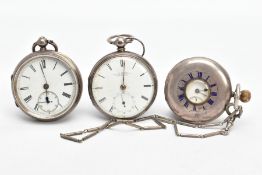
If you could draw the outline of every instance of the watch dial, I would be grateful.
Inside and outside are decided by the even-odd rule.
[[[200,104],[205,103],[210,96],[210,89],[208,83],[204,81],[199,79],[197,79],[190,81],[186,86],[185,90],[185,94],[187,98],[191,103],[196,105]]]
[[[195,112],[206,110],[216,102],[216,98],[218,94],[218,89],[215,81],[211,76],[206,73],[198,71],[194,71],[196,72],[190,72],[185,75],[178,83],[177,89],[178,99],[183,105],[187,110]]]
[[[20,68],[17,76],[17,80],[16,89],[19,100],[26,110],[35,115],[42,120],[56,118],[65,111],[69,110],[73,105],[76,99],[78,91],[78,81],[75,75],[68,65],[58,59],[54,57],[48,56],[38,56],[23,64]]]
[[[97,66],[93,72],[93,76],[91,76],[91,99],[93,95],[94,104],[101,110],[108,115],[119,118],[131,118],[143,113],[151,105],[155,98],[157,85],[156,78],[155,74],[150,65],[143,60],[143,59],[124,56],[119,56],[108,59]]]

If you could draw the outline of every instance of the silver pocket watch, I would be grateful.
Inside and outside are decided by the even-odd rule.
[[[236,87],[236,91],[232,92],[231,82],[228,74],[224,68],[216,62],[208,58],[200,57],[195,57],[186,59],[177,64],[169,73],[166,79],[165,88],[165,98],[170,108],[174,113],[176,117],[176,120],[168,119],[159,116],[159,120],[170,124],[174,124],[177,136],[199,138],[204,138],[219,135],[227,135],[234,124],[236,118],[240,118],[243,111],[242,107],[239,103],[239,101],[246,102],[250,101],[251,93],[247,90],[241,91],[239,83]],[[220,130],[204,134],[190,134],[180,133],[177,126],[178,124],[195,128],[204,128],[215,129],[220,126]],[[209,123],[222,115],[225,111],[228,115],[223,121],[215,123]]]
[[[193,58],[185,59],[176,65],[169,73],[166,79],[165,88],[165,97],[167,102],[169,106],[179,119],[184,121],[189,122],[200,124],[205,123],[211,121],[215,119],[223,113],[226,106],[229,102],[232,95],[232,91],[231,82],[228,74],[223,67],[214,61],[210,59],[201,57],[195,57]]]
[[[91,100],[95,107],[110,118],[123,119],[132,119],[140,116],[147,111],[154,101],[157,94],[157,78],[154,69],[147,60],[143,58],[144,52],[141,56],[133,52],[125,51],[125,45],[135,40],[142,42],[129,35],[120,35],[118,36],[113,36],[108,39],[109,43],[117,46],[118,50],[105,56],[96,63],[91,72],[88,80],[89,84],[88,89]]]
[[[117,46],[117,51],[109,54],[100,59],[93,68],[88,79],[89,84],[88,87],[90,99],[95,107],[101,112],[109,118],[109,122],[97,128],[76,132],[64,134],[60,134],[62,138],[68,139],[73,141],[80,142],[92,136],[105,128],[109,128],[118,124],[124,124],[138,128],[142,130],[159,129],[164,127],[164,125],[157,121],[154,116],[140,117],[143,114],[148,110],[153,103],[157,94],[157,78],[154,70],[150,63],[144,58],[145,48],[143,43],[138,39],[130,35],[125,34],[121,35],[115,35],[106,40],[111,44]],[[143,49],[142,55],[125,50],[125,46],[133,41],[137,41],[142,45]],[[134,123],[146,120],[152,120],[158,125],[146,127],[140,126]],[[80,139],[73,138],[73,136],[87,133],[91,132],[90,134]]]
[[[81,75],[77,67],[72,60],[58,51],[58,47],[52,40],[48,40],[44,37],[41,37],[34,43],[32,48],[33,52],[22,59],[15,69],[11,79],[12,79],[12,90],[16,105],[25,113],[29,116],[42,121],[51,121],[56,120],[64,116],[74,109],[78,103],[80,99],[82,91],[82,82]],[[54,46],[54,50],[47,50],[48,45]],[[38,51],[36,51],[36,47],[40,47]]]

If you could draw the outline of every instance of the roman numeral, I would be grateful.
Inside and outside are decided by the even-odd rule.
[[[67,70],[61,74],[61,77],[67,73],[68,73],[68,70]]]
[[[144,74],[143,72],[140,76],[140,77],[144,75],[145,75],[146,71]]]
[[[72,97],[71,96],[71,95],[68,94],[64,92],[63,91],[62,95],[68,98]]]
[[[32,96],[30,95],[23,100],[27,103],[32,99]]]
[[[103,89],[103,87],[95,87],[94,89],[98,90]]]
[[[65,86],[73,85],[73,83],[64,83],[64,87]]]
[[[193,111],[196,111],[196,106],[194,104],[193,109]]]
[[[206,79],[207,82],[210,77],[209,75]]]
[[[101,103],[104,102],[106,99],[106,97],[104,97],[98,101]]]
[[[132,68],[133,70],[135,68],[136,64],[136,62],[135,62]]]
[[[193,75],[191,74],[193,73],[189,73],[188,76],[191,78],[189,79],[194,79]]]
[[[29,79],[30,79],[30,77],[22,75],[22,77]]]
[[[135,105],[136,110],[138,111],[139,110],[137,106]]]
[[[28,90],[30,88],[28,87],[24,87],[20,88],[20,90]]]
[[[179,90],[184,91],[186,89],[183,87],[179,87],[178,86]]]
[[[39,107],[39,105],[37,103],[34,108],[35,111],[38,111]]]
[[[211,88],[216,86],[216,84],[213,84],[209,86],[211,87]]]
[[[211,99],[209,99],[208,102],[210,105],[213,105],[214,101]]]
[[[187,109],[189,105],[189,102],[187,100],[184,105]]]
[[[114,107],[112,105],[109,111],[110,112],[112,112]]]
[[[102,78],[106,78],[105,77],[99,74],[96,74],[100,77]]]
[[[125,64],[125,61],[121,59],[120,61],[120,65],[122,68]]]
[[[185,96],[186,95],[182,94],[178,96],[179,100],[182,101],[184,100]]]
[[[217,96],[217,92],[211,92],[211,96]]]
[[[154,85],[144,85],[144,87],[152,87]]]
[[[107,67],[112,71],[112,67],[108,64],[107,63]]]
[[[183,80],[179,80],[183,82],[183,83],[187,83],[187,81]]]
[[[41,62],[42,68],[46,68],[46,61],[45,60],[41,60]]]
[[[201,79],[203,74],[202,72],[198,72],[198,78]]]
[[[56,62],[53,68],[53,70],[56,68],[57,62]]]
[[[144,96],[141,96],[141,98],[147,101],[148,101],[148,98]]]
[[[32,66],[34,65],[30,65],[30,67],[35,73],[36,71],[36,69]]]

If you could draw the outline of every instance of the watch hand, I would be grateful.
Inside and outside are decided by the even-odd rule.
[[[46,97],[46,101],[48,104],[47,94],[47,90],[49,87],[49,85],[48,85],[46,77],[44,72],[43,69],[42,65],[39,63],[41,70],[42,73],[45,80],[45,83],[43,87],[45,89]]]
[[[207,92],[209,90],[205,88],[204,90],[199,90],[202,91]]]
[[[203,93],[199,93],[201,94],[202,94],[202,95],[207,97],[207,95]]]
[[[125,83],[125,61],[123,61],[123,71],[122,75],[123,73],[122,80],[122,84],[124,87]]]
[[[125,101],[123,99],[123,94],[121,94],[122,104],[125,108],[126,106],[125,105]]]
[[[45,74],[42,67],[40,63],[39,63],[41,70],[42,73],[45,80],[45,83],[48,84],[47,81]]]
[[[194,97],[196,102],[198,101],[197,97]]]
[[[48,97],[46,96],[45,100],[46,98],[46,103],[48,103],[49,105],[50,102]]]
[[[122,79],[122,85],[121,83],[120,88],[122,91],[126,90],[125,79],[125,61],[123,61],[122,66],[123,66]]]

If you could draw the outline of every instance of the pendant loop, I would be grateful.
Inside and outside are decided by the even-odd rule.
[[[41,37],[33,44],[32,49],[33,52],[36,52],[36,47],[39,46],[40,48],[39,52],[40,51],[44,51],[47,50],[46,47],[48,44],[52,45],[57,53],[58,49],[58,48],[56,44],[56,43],[51,40],[49,40],[42,36],[43,37]]]
[[[141,55],[143,57],[145,53],[145,48],[144,43],[140,40],[136,38],[131,35],[127,34],[123,34],[119,35],[114,35],[110,37],[107,39],[108,43],[115,45],[118,47],[118,51],[122,52],[125,51],[125,46],[130,43],[131,43],[135,40],[141,44],[143,49],[143,51]]]

